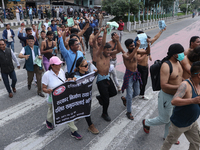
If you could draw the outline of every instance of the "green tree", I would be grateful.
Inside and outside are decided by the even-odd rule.
[[[187,4],[183,4],[180,6],[180,10],[185,13],[187,9]]]
[[[137,14],[139,10],[139,5],[141,9],[142,7],[143,9],[143,6],[141,2],[138,1],[140,0],[130,0],[130,2],[127,0],[103,0],[102,3],[102,9],[107,12],[118,17],[122,16],[123,18],[124,14],[128,13],[129,8],[130,8],[130,12],[134,14]]]

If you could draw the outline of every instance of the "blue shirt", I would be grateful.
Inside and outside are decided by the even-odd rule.
[[[60,41],[60,45],[59,43],[60,50],[66,62],[67,66],[67,69],[69,73],[70,71],[72,66],[75,59],[76,54],[71,50],[67,50],[64,45],[62,37],[59,37],[58,40]],[[76,60],[77,60],[81,57],[84,57],[82,52],[81,51],[77,51],[77,56]],[[76,65],[76,61],[72,70],[73,73]]]
[[[32,14],[32,8],[29,9],[29,14],[33,15]]]
[[[52,23],[50,26],[52,30],[52,32],[57,31],[57,26],[55,24],[53,27]]]
[[[96,26],[95,23],[90,23],[90,26],[93,28]]]
[[[98,25],[98,20],[96,19],[97,20],[93,20],[93,22],[97,27]]]

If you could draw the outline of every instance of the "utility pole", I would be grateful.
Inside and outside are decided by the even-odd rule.
[[[130,22],[130,8],[129,6],[128,17],[128,22]],[[130,3],[130,0],[127,1]]]
[[[2,5],[4,13],[4,17],[6,20],[6,14],[5,9],[4,0],[2,0]]]

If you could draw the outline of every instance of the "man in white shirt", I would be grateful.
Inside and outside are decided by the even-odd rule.
[[[34,37],[31,35],[30,35],[27,40],[27,44],[29,44],[23,48],[22,49],[18,57],[21,58],[25,58],[25,63],[24,67],[27,71],[28,79],[28,87],[29,91],[31,88],[31,84],[33,80],[34,72],[36,75],[38,91],[37,92],[39,96],[44,97],[44,93],[43,95],[41,85],[42,71],[43,71],[42,67],[38,66],[39,65],[35,63],[35,59],[42,59],[42,56],[40,54],[40,50],[38,46],[34,45]]]
[[[50,19],[46,18],[46,22],[42,24],[44,24],[46,28],[46,31],[49,26],[49,20]]]
[[[59,7],[58,7],[54,10],[56,10],[57,18],[59,18]]]
[[[9,49],[10,46],[11,48],[14,52],[14,38],[15,34],[13,30],[11,28],[10,30],[10,25],[8,24],[6,24],[6,29],[4,30],[2,35],[4,40],[5,40],[6,44],[6,45]]]

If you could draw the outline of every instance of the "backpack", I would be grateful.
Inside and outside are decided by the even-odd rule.
[[[170,76],[173,71],[172,65],[170,61],[168,60],[164,60],[164,59],[162,60],[156,60],[153,65],[150,66],[150,70],[152,85],[153,91],[157,91],[161,90],[160,81],[160,71],[161,65],[165,62],[169,65],[170,71]]]

